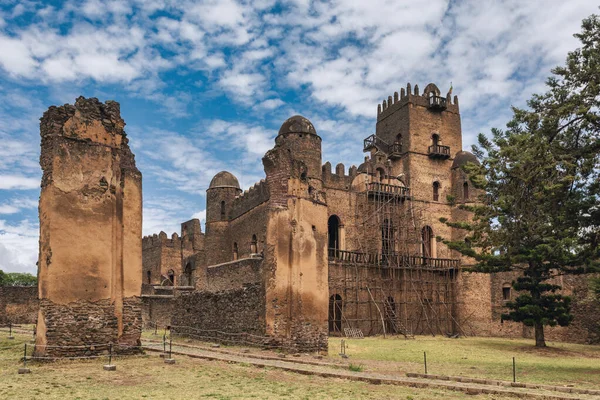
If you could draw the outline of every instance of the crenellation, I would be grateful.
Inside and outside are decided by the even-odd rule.
[[[418,84],[415,84],[414,89],[414,94],[415,96],[419,96],[419,89]]]
[[[269,188],[265,180],[261,179],[261,180],[235,198],[232,203],[231,210],[230,219],[238,218],[245,213],[265,202],[269,200],[270,196]]]
[[[394,92],[394,104],[398,102],[398,92]]]

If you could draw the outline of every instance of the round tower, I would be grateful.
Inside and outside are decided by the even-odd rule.
[[[207,193],[206,224],[219,221],[228,221],[232,203],[236,196],[242,192],[238,180],[234,175],[227,171],[221,171],[214,176],[210,183]]]
[[[322,177],[321,162],[321,138],[317,134],[313,124],[303,116],[297,115],[289,118],[283,123],[275,140],[276,146],[283,151],[287,151],[294,162],[292,175],[298,174],[299,179],[315,179],[321,181]]]

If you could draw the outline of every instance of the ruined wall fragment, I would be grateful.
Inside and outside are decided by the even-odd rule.
[[[40,306],[37,329],[36,354],[59,355],[88,354],[105,350],[100,345],[86,350],[85,345],[111,342],[127,347],[139,344],[141,329],[141,305],[142,247],[141,239],[142,217],[142,198],[141,175],[135,164],[134,156],[129,148],[119,104],[113,101],[102,103],[96,99],[79,97],[74,104],[48,108],[40,122],[41,144],[40,162],[43,173],[39,206],[40,224],[40,240],[38,273]],[[63,348],[54,346],[72,346],[74,342],[83,347]]]

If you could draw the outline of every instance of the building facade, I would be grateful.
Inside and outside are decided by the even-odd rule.
[[[447,225],[440,220],[468,220],[469,214],[454,205],[476,201],[480,193],[473,188],[462,168],[465,164],[478,162],[474,155],[463,150],[458,97],[442,96],[436,85],[428,84],[422,93],[409,85],[378,105],[376,131],[363,141],[364,161],[360,166],[331,165],[321,159],[321,139],[311,122],[302,116],[291,117],[281,125],[274,147],[262,157],[266,178],[243,192],[236,177],[224,170],[214,177],[207,191],[206,233],[201,232],[198,219],[182,223],[181,238],[175,233],[169,240],[164,232],[143,239],[143,263],[146,303],[151,305],[159,287],[171,287],[174,294],[168,318],[175,328],[216,329],[233,334],[243,332],[304,349],[325,348],[329,334],[429,334],[459,335],[494,334],[497,303],[498,279],[488,275],[464,273],[460,270],[470,262],[443,244],[442,239],[464,240],[464,231]],[[146,319],[160,319],[147,310]]]

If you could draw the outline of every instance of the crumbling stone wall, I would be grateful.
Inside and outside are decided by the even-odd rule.
[[[38,270],[40,307],[37,326],[36,351],[37,355],[78,355],[103,351],[98,346],[83,351],[81,347],[60,348],[77,342],[86,345],[114,342],[126,348],[140,344],[141,310],[139,298],[141,290],[142,262],[141,230],[142,216],[141,176],[129,147],[118,102],[108,101],[104,104],[94,98],[86,99],[80,96],[74,104],[48,108],[40,122],[41,144],[40,164],[43,172],[39,207],[40,223],[40,246]]]
[[[185,334],[204,338],[206,340],[222,341],[227,344],[232,344],[231,340],[235,340],[239,345],[245,345],[244,341],[251,341],[256,344],[263,344],[265,332],[265,289],[262,283],[249,284],[242,288],[213,292],[197,291],[181,295],[174,299],[173,314],[171,320],[173,332],[177,334]],[[246,334],[261,336],[256,340]]]
[[[37,286],[0,286],[0,326],[8,323],[19,324],[32,324],[36,322],[39,304],[38,299],[38,290]]]

